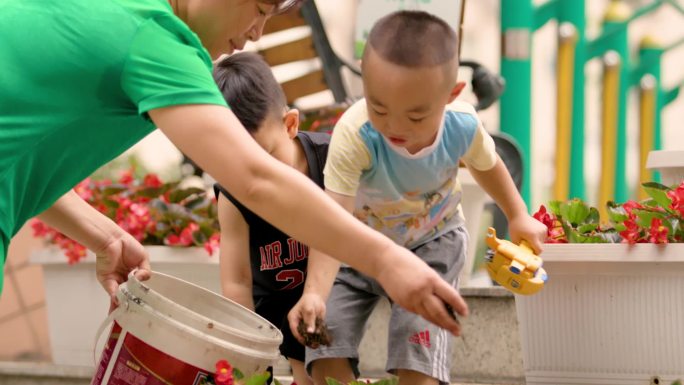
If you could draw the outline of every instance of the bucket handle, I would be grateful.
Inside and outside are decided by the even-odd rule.
[[[111,326],[115,318],[125,311],[128,306],[127,300],[124,304],[120,304],[115,310],[110,313],[107,317],[100,325],[96,333],[93,348],[93,361],[96,367],[97,367],[99,361],[97,355],[98,350],[97,348],[101,340],[102,335],[107,328]]]
[[[129,304],[128,299],[122,303],[120,300],[120,305],[105,318],[99,327],[96,333],[93,348],[93,362],[97,367],[98,361],[97,353],[98,351],[97,347],[99,344],[101,339],[104,332],[113,322],[115,318],[123,312],[128,309]],[[134,268],[128,275],[129,280],[135,277],[135,273],[139,268]]]

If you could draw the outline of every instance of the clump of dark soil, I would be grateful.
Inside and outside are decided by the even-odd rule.
[[[325,346],[330,346],[332,339],[325,323],[320,317],[316,319],[315,331],[312,333],[307,332],[305,323],[301,319],[297,329],[297,330],[304,339],[305,345],[310,348],[315,349],[322,345]]]

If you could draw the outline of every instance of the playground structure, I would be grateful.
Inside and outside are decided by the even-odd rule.
[[[501,72],[507,83],[501,102],[501,131],[515,138],[522,149],[525,177],[522,188],[523,196],[529,206],[531,191],[530,167],[531,163],[531,57],[533,33],[553,19],[558,21],[556,152],[553,199],[562,200],[572,197],[586,199],[585,174],[585,65],[596,58],[603,61],[601,124],[602,135],[601,176],[598,199],[602,204],[608,200],[623,201],[629,199],[630,191],[627,180],[626,152],[627,138],[627,95],[633,87],[639,86],[640,146],[640,181],[654,180],[653,176],[644,168],[649,150],[661,149],[661,115],[663,108],[679,96],[680,85],[666,90],[661,81],[661,62],[664,54],[684,43],[684,37],[665,47],[647,35],[642,39],[637,58],[633,60],[628,44],[629,23],[667,5],[684,16],[684,8],[674,0],[656,0],[632,12],[622,0],[612,0],[605,13],[602,33],[590,40],[585,35],[586,25],[585,2],[576,0],[552,0],[535,7],[530,0],[501,0],[502,42]]]

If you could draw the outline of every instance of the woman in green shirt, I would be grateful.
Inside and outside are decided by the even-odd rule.
[[[458,325],[448,317],[442,301],[449,303],[463,316],[467,311],[466,304],[454,289],[414,255],[360,223],[327,197],[305,177],[271,158],[250,137],[226,105],[211,76],[212,58],[243,48],[246,41],[259,39],[267,18],[296,4],[297,0],[0,0],[0,152],[0,269],[4,263],[9,240],[29,218],[38,215],[46,222],[97,253],[97,277],[114,301],[114,293],[129,271],[139,267],[143,278],[149,274],[149,263],[144,248],[121,228],[80,199],[71,188],[103,164],[116,157],[157,127],[178,147],[249,208],[290,235],[378,279],[391,297],[403,306],[458,334]]]

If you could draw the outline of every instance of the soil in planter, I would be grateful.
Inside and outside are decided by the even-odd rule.
[[[305,345],[310,348],[315,349],[322,345],[325,346],[330,346],[332,339],[330,335],[327,327],[325,323],[321,318],[317,318],[316,321],[315,330],[312,334],[306,331],[306,326],[303,320],[300,320],[297,330],[300,335],[304,338]]]

